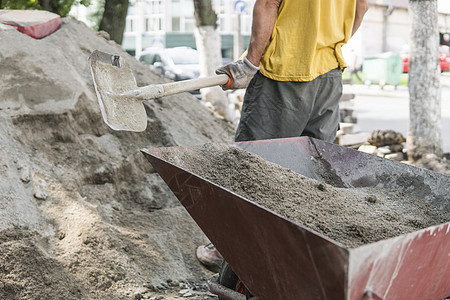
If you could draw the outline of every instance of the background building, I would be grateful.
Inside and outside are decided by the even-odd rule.
[[[165,47],[187,46],[195,48],[194,30],[196,26],[195,21],[193,0],[131,0],[127,18],[123,42],[122,47],[132,54],[138,55],[141,50],[150,47],[158,46]],[[213,7],[218,15],[218,29],[221,35],[222,49],[222,56],[232,58],[233,56],[233,48],[234,40],[239,33],[239,17],[240,19],[240,32],[243,42],[244,47],[248,44],[251,28],[252,11],[255,0],[213,0]]]
[[[374,56],[384,52],[392,51],[401,53],[408,52],[410,36],[410,18],[408,10],[409,0],[368,0],[369,5],[369,9],[364,18],[362,25],[355,35],[351,39],[348,44],[344,46],[344,54],[349,65],[357,65],[361,64],[364,58]],[[450,0],[438,0],[439,20],[439,29],[442,42],[446,36],[450,46]]]
[[[193,0],[130,0],[130,3],[122,47],[133,55],[138,55],[144,48],[156,46],[166,47],[185,46],[196,48],[194,36],[195,22]],[[389,51],[407,51],[410,35],[410,17],[408,11],[409,0],[369,0],[369,9],[359,30],[344,48],[344,54],[349,65],[360,63],[365,58]],[[251,21],[255,0],[213,0],[213,6],[218,16],[218,29],[221,35],[222,57],[233,59],[233,48],[234,42],[238,36],[238,22],[240,14],[241,25],[240,31],[242,39],[243,49],[247,47],[251,31]],[[450,0],[438,0],[439,24],[441,43],[450,46]],[[96,5],[91,5],[90,9],[83,6],[74,6],[70,14],[92,26],[86,16],[89,10],[96,9]]]

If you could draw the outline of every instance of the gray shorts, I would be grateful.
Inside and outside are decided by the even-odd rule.
[[[334,143],[339,124],[339,101],[342,95],[342,71],[337,68],[308,82],[285,82],[269,79],[258,72],[250,83],[245,94],[241,117],[234,141],[245,141],[303,136],[308,136]]]

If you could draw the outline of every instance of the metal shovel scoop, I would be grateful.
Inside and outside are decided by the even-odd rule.
[[[121,130],[141,132],[145,130],[147,125],[147,116],[142,100],[149,100],[175,94],[218,85],[231,86],[233,80],[226,74],[183,81],[160,84],[149,85],[142,87],[137,87],[135,78],[129,65],[120,56],[109,54],[96,50],[89,56],[89,62],[92,76],[103,119],[108,126],[115,130]]]

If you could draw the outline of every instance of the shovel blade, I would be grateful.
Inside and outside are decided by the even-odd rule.
[[[104,122],[110,127],[115,130],[120,130],[140,132],[145,130],[147,125],[147,116],[142,100],[132,96],[120,95],[131,90],[135,90],[137,87],[136,81],[131,69],[124,59],[117,55],[113,55],[96,50],[89,56],[89,63],[96,93]]]

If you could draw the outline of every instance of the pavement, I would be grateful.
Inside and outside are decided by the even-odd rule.
[[[409,96],[408,87],[404,86],[399,86],[396,88],[392,86],[386,86],[382,89],[379,85],[344,85],[344,93],[354,93],[355,97],[352,104],[357,121],[354,132],[371,132],[377,129],[391,129],[400,132],[407,138],[409,123]],[[444,152],[450,152],[450,73],[443,73],[441,77],[442,135]]]

